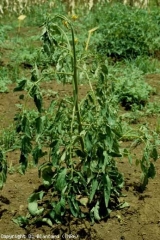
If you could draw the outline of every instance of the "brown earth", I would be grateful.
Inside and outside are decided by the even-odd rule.
[[[122,198],[129,203],[129,207],[124,209],[111,212],[110,217],[105,221],[101,221],[91,226],[88,221],[84,220],[71,219],[65,226],[59,225],[54,225],[51,229],[47,226],[42,226],[38,228],[34,227],[30,227],[28,232],[14,223],[12,219],[20,215],[26,216],[27,212],[27,199],[32,192],[39,187],[41,181],[38,177],[38,173],[37,169],[31,166],[25,175],[20,175],[17,171],[12,173],[12,171],[8,174],[7,181],[3,189],[0,193],[0,238],[3,239],[9,238],[14,239],[23,239],[21,238],[30,239],[34,237],[37,239],[75,239],[98,240],[156,240],[160,239],[160,202],[159,198],[160,194],[160,165],[158,160],[156,164],[157,176],[152,180],[150,180],[149,184],[143,193],[138,192],[136,187],[140,177],[140,172],[138,168],[129,164],[127,159],[122,159],[117,161],[120,171],[124,173],[125,181],[125,186],[123,192],[126,197]],[[0,93],[0,125],[2,129],[10,125],[13,121],[14,116],[17,110],[15,104],[20,103],[17,92],[13,93],[12,91],[14,86],[11,86],[9,93]],[[62,96],[73,91],[70,85],[65,86],[59,85],[55,83],[47,83],[45,88],[52,89],[55,93],[58,92]],[[17,168],[19,157],[19,151],[14,151],[7,154],[7,159],[10,170]],[[160,92],[160,88],[159,83],[160,75],[149,75],[146,80],[157,89],[156,98],[159,98]],[[84,96],[89,87],[84,85],[80,87],[80,95]],[[154,126],[157,119],[149,117],[144,119],[145,123],[147,121]],[[136,151],[138,153],[142,152],[140,146]],[[32,235],[24,236],[23,234],[31,233]],[[55,96],[48,96],[46,100],[51,98]],[[63,232],[65,234],[60,237]]]

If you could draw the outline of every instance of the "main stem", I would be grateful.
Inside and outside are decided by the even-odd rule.
[[[78,83],[77,70],[77,66],[76,53],[75,44],[74,31],[71,25],[70,24],[71,29],[72,37],[73,56],[72,65],[73,63],[73,80],[74,88],[73,92],[74,102],[76,112],[78,123],[78,130],[80,138],[81,147],[83,152],[84,152],[84,143],[82,137],[80,135],[82,131],[82,126],[80,114],[78,102]]]
[[[74,31],[71,23],[65,16],[61,15],[58,14],[57,17],[62,19],[68,23],[70,27],[72,36],[72,47],[73,55],[72,59],[73,73],[73,87],[74,87],[73,91],[74,105],[77,118],[78,126],[78,130],[79,136],[81,147],[83,153],[85,152],[84,147],[84,143],[83,139],[81,135],[82,130],[82,126],[80,114],[78,102],[78,85],[77,68],[76,51],[75,44]],[[61,28],[61,30],[66,37],[66,38],[68,42],[68,39],[64,31]]]

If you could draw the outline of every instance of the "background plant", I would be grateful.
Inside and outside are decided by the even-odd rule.
[[[121,4],[114,4],[110,6],[106,5],[101,8],[97,17],[97,22],[99,26],[99,32],[97,40],[97,49],[99,53],[103,54],[117,58],[134,58],[140,55],[145,54],[150,55],[155,53],[160,48],[159,43],[159,24],[157,20],[153,15],[146,11],[142,9],[132,8],[125,6]],[[101,34],[103,34],[103,39],[98,43]],[[104,16],[100,18],[98,16]]]

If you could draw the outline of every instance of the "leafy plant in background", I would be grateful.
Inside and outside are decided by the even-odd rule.
[[[110,65],[109,72],[109,76],[112,81],[114,92],[114,98],[127,110],[135,109],[139,110],[143,108],[147,103],[149,99],[149,96],[155,91],[150,85],[145,82],[144,77],[142,71],[138,70],[140,69],[133,66],[135,65],[129,64],[125,64],[123,62],[115,64],[112,68]]]
[[[6,128],[1,131],[0,132],[0,145],[3,149],[3,150],[7,151],[11,151],[17,148],[19,148],[19,146],[18,142],[19,142],[17,134],[15,130],[15,126],[12,126],[12,125],[7,128]]]
[[[156,73],[159,72],[159,62],[156,58],[145,56],[138,56],[136,59],[126,60],[125,61],[126,66],[132,66],[133,71],[135,69],[139,69],[139,71],[140,71],[144,74],[152,73]]]
[[[131,8],[122,4],[114,4],[109,7],[107,4],[100,9],[100,14],[97,14],[96,18],[99,26],[98,36],[102,35],[101,41],[97,42],[97,51],[104,55],[111,56],[117,58],[135,58],[140,55],[151,55],[160,49],[159,41],[160,37],[159,32],[159,25],[156,19],[148,12],[142,9]]]
[[[134,159],[137,166],[140,166],[141,172],[141,183],[139,186],[139,190],[143,192],[145,189],[149,181],[149,178],[154,178],[156,174],[156,171],[154,163],[156,162],[159,157],[158,154],[158,150],[157,150],[160,144],[159,136],[159,132],[155,127],[155,130],[150,130],[147,125],[142,125],[138,130],[136,130],[131,128],[126,131],[125,129],[124,134],[122,137],[123,141],[127,140],[132,140],[132,142],[129,149],[124,149],[124,155],[128,156],[130,164],[132,164]],[[141,145],[143,146],[143,150],[141,151],[142,157],[136,156],[135,158],[135,154],[132,154],[132,153],[136,147]]]

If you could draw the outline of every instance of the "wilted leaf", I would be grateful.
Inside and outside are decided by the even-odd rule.
[[[72,196],[68,198],[68,202],[69,206],[71,212],[74,217],[78,217],[79,213],[79,206],[77,201],[74,196]]]
[[[44,209],[45,208],[38,209],[38,205],[37,201],[42,199],[44,194],[44,193],[42,190],[41,192],[35,193],[32,194],[28,199],[28,209],[31,215],[35,216],[37,215],[41,215],[43,213]]]
[[[90,203],[91,203],[93,199],[96,192],[98,186],[98,182],[97,179],[93,179],[91,187],[90,196],[89,200],[90,198]]]
[[[66,178],[67,169],[65,168],[63,169],[62,169],[60,173],[59,172],[58,177],[56,183],[56,188],[61,192],[64,188],[66,186],[66,182],[65,178]]]
[[[27,80],[21,80],[23,81],[19,82],[18,86],[14,88],[14,92],[19,91],[20,91],[24,90]]]
[[[152,178],[153,179],[154,178],[156,174],[156,170],[154,164],[152,163],[150,163],[150,166],[148,170],[148,178]]]
[[[89,199],[87,197],[83,197],[77,200],[82,204],[82,205],[86,207],[88,203]]]
[[[120,204],[119,204],[118,208],[121,209],[128,207],[130,207],[129,203],[125,202]]]
[[[108,175],[106,176],[104,176],[104,196],[105,204],[106,208],[108,208],[108,204],[110,199],[111,189],[111,181]]]
[[[99,206],[99,202],[98,200],[95,206],[95,208],[94,206],[91,210],[91,215],[93,212],[94,219],[98,221],[100,221],[101,217],[100,219],[99,211],[100,207]]]
[[[158,153],[156,147],[153,147],[153,149],[151,155],[151,156],[155,162],[158,158]]]
[[[38,93],[34,95],[34,102],[37,108],[40,113],[42,112],[42,97],[40,93]]]
[[[44,218],[43,217],[42,222],[47,223],[51,228],[53,226],[52,221],[48,218]]]

